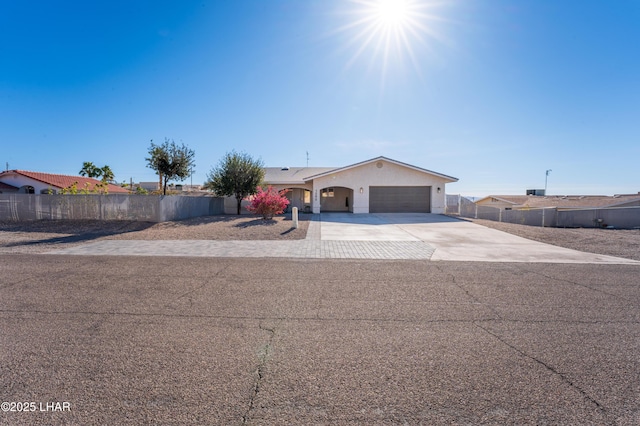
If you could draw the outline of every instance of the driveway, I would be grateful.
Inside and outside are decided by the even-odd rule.
[[[309,226],[306,240],[275,241],[167,240],[104,240],[53,250],[48,254],[83,255],[219,257],[246,258],[255,257],[262,258],[357,259],[498,262],[618,264],[640,265],[639,261],[572,250],[534,241],[465,221],[434,214],[372,214],[324,213],[316,216]]]
[[[442,215],[409,213],[405,214],[372,214],[322,213],[321,218],[321,240],[326,241],[421,241],[435,248],[430,260],[496,262],[586,263],[609,264],[640,264],[633,260],[577,251],[530,240],[472,223]]]

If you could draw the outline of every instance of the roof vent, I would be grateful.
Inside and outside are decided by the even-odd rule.
[[[284,171],[288,171],[289,169],[289,167],[285,166],[286,167],[282,167],[281,170]]]

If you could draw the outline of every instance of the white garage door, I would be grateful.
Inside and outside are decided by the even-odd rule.
[[[430,203],[431,186],[374,186],[370,187],[369,198],[369,209],[370,213],[430,213]]]

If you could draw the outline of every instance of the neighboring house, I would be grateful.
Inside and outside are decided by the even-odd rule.
[[[150,192],[157,191],[161,189],[161,187],[158,181],[155,181],[151,182],[140,182],[137,186]]]
[[[196,185],[182,184],[170,183],[167,187],[167,191],[175,191],[190,192],[201,191],[203,185]],[[148,191],[149,192],[159,191],[163,189],[157,180],[153,182],[139,182],[138,184],[134,184],[134,188],[139,187]]]
[[[18,193],[20,189],[11,185],[6,184],[2,182],[0,182],[0,193]]]
[[[12,192],[17,193],[45,194],[52,193],[59,193],[62,188],[69,188],[75,183],[79,192],[85,188],[91,191],[95,189],[96,185],[100,185],[101,181],[91,178],[79,176],[74,176],[55,174],[17,170],[9,170],[0,173],[0,191],[6,193]],[[117,185],[108,184],[107,189],[109,194],[122,193],[129,193],[128,190]],[[4,187],[14,188],[8,190]]]
[[[498,208],[505,210],[516,210],[546,208],[557,208],[564,209],[627,207],[640,206],[640,193],[636,194],[623,194],[611,196],[529,196],[507,195],[492,195],[476,201],[476,205]]]
[[[339,168],[321,167],[299,167],[265,168],[264,183],[278,190],[287,189],[291,190],[287,195],[291,202],[291,207],[297,207],[303,211],[310,211],[314,213],[327,212],[377,213],[406,212],[445,213],[445,183],[457,182],[456,178],[384,157],[378,157],[369,160]]]

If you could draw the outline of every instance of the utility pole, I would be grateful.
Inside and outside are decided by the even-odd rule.
[[[551,169],[547,169],[546,171],[545,182],[545,196],[547,196],[547,185],[548,177],[551,171],[552,171]]]
[[[310,166],[309,165],[309,153],[310,152],[306,151],[306,167]]]

